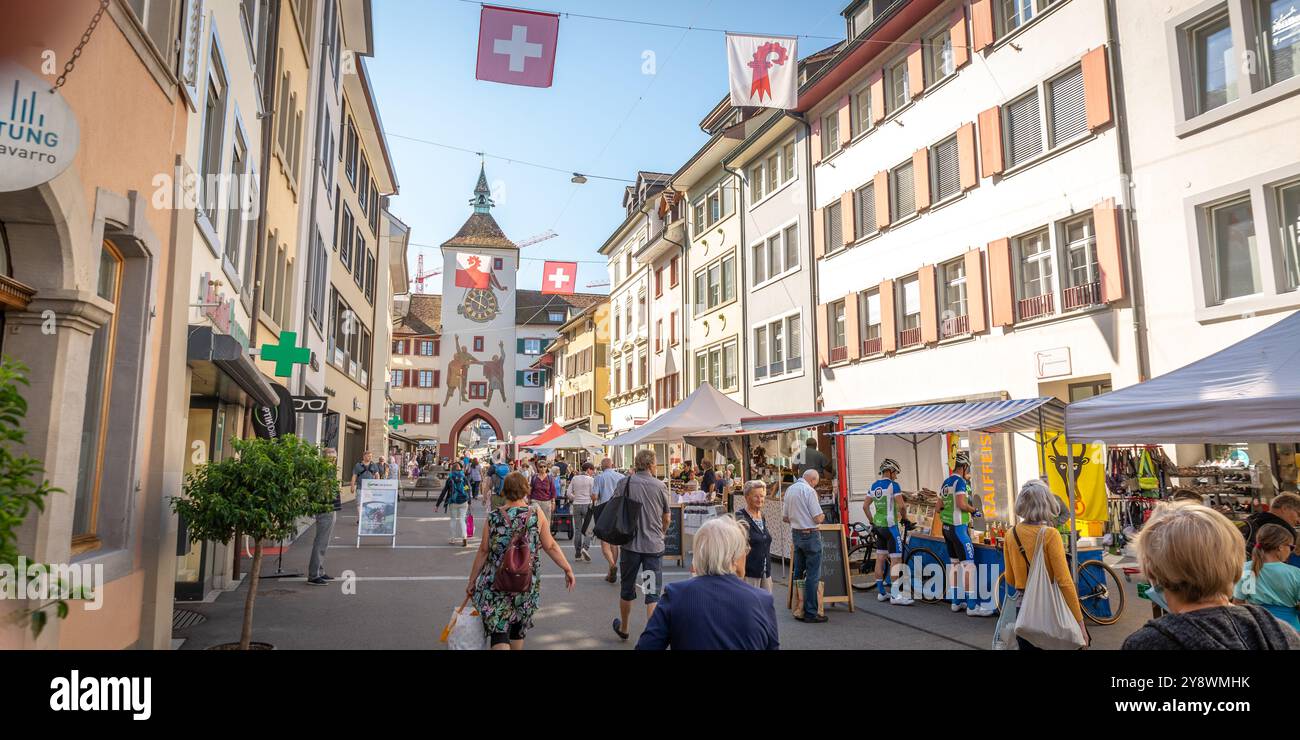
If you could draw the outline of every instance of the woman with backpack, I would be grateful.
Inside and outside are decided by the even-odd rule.
[[[472,569],[466,592],[481,616],[493,649],[522,650],[527,631],[533,626],[532,619],[540,600],[539,550],[543,550],[564,571],[566,586],[572,592],[576,582],[573,571],[559,545],[550,534],[549,521],[540,508],[527,502],[530,490],[527,480],[517,471],[506,476],[504,488],[506,505],[491,511]]]
[[[470,494],[467,481],[458,464],[453,464],[453,469],[448,475],[439,502],[445,501],[450,512],[451,539],[448,544],[455,544],[458,538],[462,547],[466,547],[468,543],[467,524],[467,517],[469,508]]]

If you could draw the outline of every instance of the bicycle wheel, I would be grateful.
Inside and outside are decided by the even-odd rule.
[[[848,554],[848,568],[850,576],[850,582],[853,589],[857,591],[867,591],[875,588],[875,581],[874,570],[875,566],[874,551],[874,545],[868,542],[864,542],[855,546]]]
[[[1120,618],[1125,607],[1126,595],[1121,579],[1114,570],[1100,561],[1092,560],[1080,564],[1076,571],[1076,580],[1081,608],[1084,614],[1089,620],[1101,625],[1115,624]]]
[[[1004,598],[1004,593],[1006,589],[1006,576],[1005,571],[1000,573],[993,592],[993,597],[995,608],[1000,612],[1002,607],[1002,603]]]
[[[946,561],[938,557],[933,550],[923,547],[910,548],[904,562],[909,567],[912,589],[911,593],[913,598],[920,598],[923,602],[932,603],[943,601],[947,598],[946,579]]]

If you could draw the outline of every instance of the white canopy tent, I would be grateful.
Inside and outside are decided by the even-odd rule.
[[[1293,442],[1300,438],[1300,313],[1296,313],[1270,327],[1227,348],[1181,368],[1136,385],[1070,404],[1066,410],[1066,434],[1072,440],[1113,443],[1190,443]]]
[[[609,446],[666,443],[682,441],[684,437],[723,424],[738,425],[741,418],[756,416],[752,411],[713,388],[709,383],[705,382],[676,406],[637,428],[605,442]]]
[[[557,450],[575,450],[579,449],[598,452],[603,449],[607,442],[603,437],[589,431],[581,429],[576,429],[544,442],[542,447],[535,448],[534,452],[548,456]]]

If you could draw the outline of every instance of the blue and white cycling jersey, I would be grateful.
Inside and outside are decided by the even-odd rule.
[[[871,487],[868,493],[872,500],[870,507],[872,523],[876,526],[889,527],[897,524],[899,518],[896,511],[895,497],[901,493],[901,488],[897,482],[886,478],[878,479]]]

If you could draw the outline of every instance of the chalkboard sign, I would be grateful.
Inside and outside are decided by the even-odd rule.
[[[822,543],[822,552],[820,568],[820,578],[823,585],[823,595],[822,600],[823,604],[847,603],[850,611],[854,611],[853,596],[847,564],[847,545],[843,528],[837,524],[822,524],[818,528]],[[793,603],[794,593],[794,578],[789,579],[787,602]]]
[[[683,557],[682,514],[682,506],[669,506],[669,524],[664,534],[665,548],[663,558],[676,558],[680,566]]]

